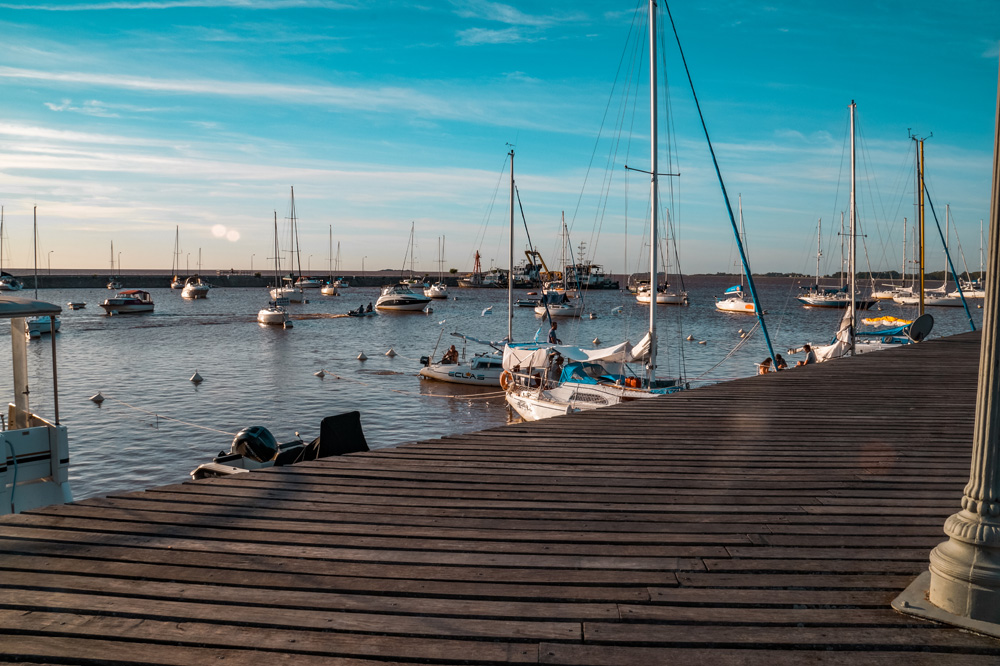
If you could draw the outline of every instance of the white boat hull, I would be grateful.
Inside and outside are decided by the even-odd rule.
[[[189,285],[184,287],[181,294],[182,298],[189,299],[194,299],[207,298],[210,288],[206,285]]]
[[[117,304],[104,302],[100,306],[109,314],[128,314],[149,312],[153,312],[154,308],[153,304]]]
[[[534,308],[535,314],[543,317],[547,314],[553,318],[577,318],[581,316],[583,311],[583,304],[551,304],[546,307],[541,305]]]
[[[736,298],[721,300],[716,301],[715,305],[718,310],[726,312],[736,313],[757,314],[754,302],[749,302]]]
[[[571,382],[564,382],[552,388],[543,390],[512,387],[507,393],[508,404],[525,420],[532,421],[606,407],[634,400],[652,398],[662,395],[639,388],[634,388],[612,384],[586,384]]]
[[[674,293],[665,293],[659,292],[656,296],[656,303],[659,305],[688,305],[689,303],[686,292]],[[651,301],[648,291],[636,294],[636,301],[640,304],[649,305]]]
[[[26,334],[31,338],[37,338],[44,334],[50,334],[52,331],[52,324],[48,315],[33,317],[25,319]],[[61,324],[59,317],[54,317],[54,330],[58,332]]]
[[[502,367],[490,368],[473,368],[469,364],[431,364],[421,369],[419,373],[422,378],[452,383],[468,385],[496,387],[500,387],[500,376],[503,372]]]
[[[337,286],[334,284],[326,284],[321,287],[321,295],[333,296],[338,295]]]
[[[269,325],[278,325],[285,326],[288,320],[287,312],[280,308],[263,308],[258,313],[257,320],[260,324]]]
[[[424,295],[429,298],[436,299],[448,299],[447,285],[436,283],[423,290]]]
[[[402,299],[388,300],[384,302],[378,302],[374,308],[385,311],[410,311],[408,312],[422,311],[430,301],[429,299],[425,300],[414,301]]]
[[[304,294],[301,289],[293,287],[270,288],[270,294],[273,299],[285,298],[291,303],[302,303],[304,299]]]

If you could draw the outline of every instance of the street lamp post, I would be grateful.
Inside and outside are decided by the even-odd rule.
[[[187,253],[186,258],[186,273],[190,273],[189,267],[190,253]]]
[[[51,249],[48,253],[48,274],[51,275],[51,254],[55,251]]]
[[[363,256],[362,261],[362,276],[364,276],[365,271],[364,267],[364,263],[366,258],[366,256]]]
[[[307,272],[311,273],[311,259],[313,255],[309,255],[307,261]]]
[[[253,274],[253,260],[255,256],[255,254],[252,254],[251,256],[250,267],[251,274]]]
[[[119,277],[121,274],[121,251],[119,251],[118,254],[118,271]]]

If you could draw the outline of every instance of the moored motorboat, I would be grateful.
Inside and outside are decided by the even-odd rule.
[[[29,378],[25,371],[29,368],[26,339],[22,332],[25,327],[25,319],[39,317],[56,318],[62,310],[56,305],[39,301],[2,296],[0,300],[0,319],[10,320],[13,376],[13,400],[8,409],[8,420],[0,437],[0,515],[20,512],[72,501],[69,479],[69,455],[67,429],[59,420],[54,336],[52,343],[52,382],[54,419],[50,421],[32,412],[29,403],[30,394],[48,395],[47,391],[40,391],[37,378],[32,378],[29,392]]]
[[[269,430],[262,426],[253,426],[240,430],[232,441],[229,452],[222,451],[210,463],[202,464],[190,473],[193,480],[228,476],[265,468],[290,465],[296,463],[369,450],[361,425],[359,412],[355,411],[324,418],[320,423],[320,436],[308,443],[298,439],[285,443],[279,443]]]
[[[181,296],[187,299],[194,299],[207,298],[211,285],[197,275],[186,278]]]
[[[151,312],[154,310],[154,303],[150,294],[144,290],[132,289],[118,292],[115,296],[105,300],[100,306],[109,315]]]
[[[309,276],[299,276],[295,282],[295,286],[301,289],[318,289],[323,286],[323,282],[321,279]]]
[[[390,285],[384,286],[375,306],[376,310],[397,311],[421,311],[431,302],[430,298],[414,292],[407,283],[400,282]]]

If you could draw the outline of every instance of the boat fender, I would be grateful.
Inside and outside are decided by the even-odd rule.
[[[512,382],[512,375],[509,371],[505,370],[501,373],[499,380],[502,390],[507,391],[510,386]]]

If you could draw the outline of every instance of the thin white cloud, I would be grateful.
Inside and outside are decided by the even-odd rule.
[[[473,28],[458,32],[458,44],[464,46],[472,46],[486,44],[508,44],[534,41],[538,39],[530,39],[523,34],[519,28],[508,28],[500,30],[494,30],[478,28]]]
[[[542,27],[553,24],[555,20],[550,17],[529,15],[510,5],[484,0],[463,0],[459,2],[452,2],[456,7],[456,14],[463,18],[471,18],[492,21],[510,25]]]

